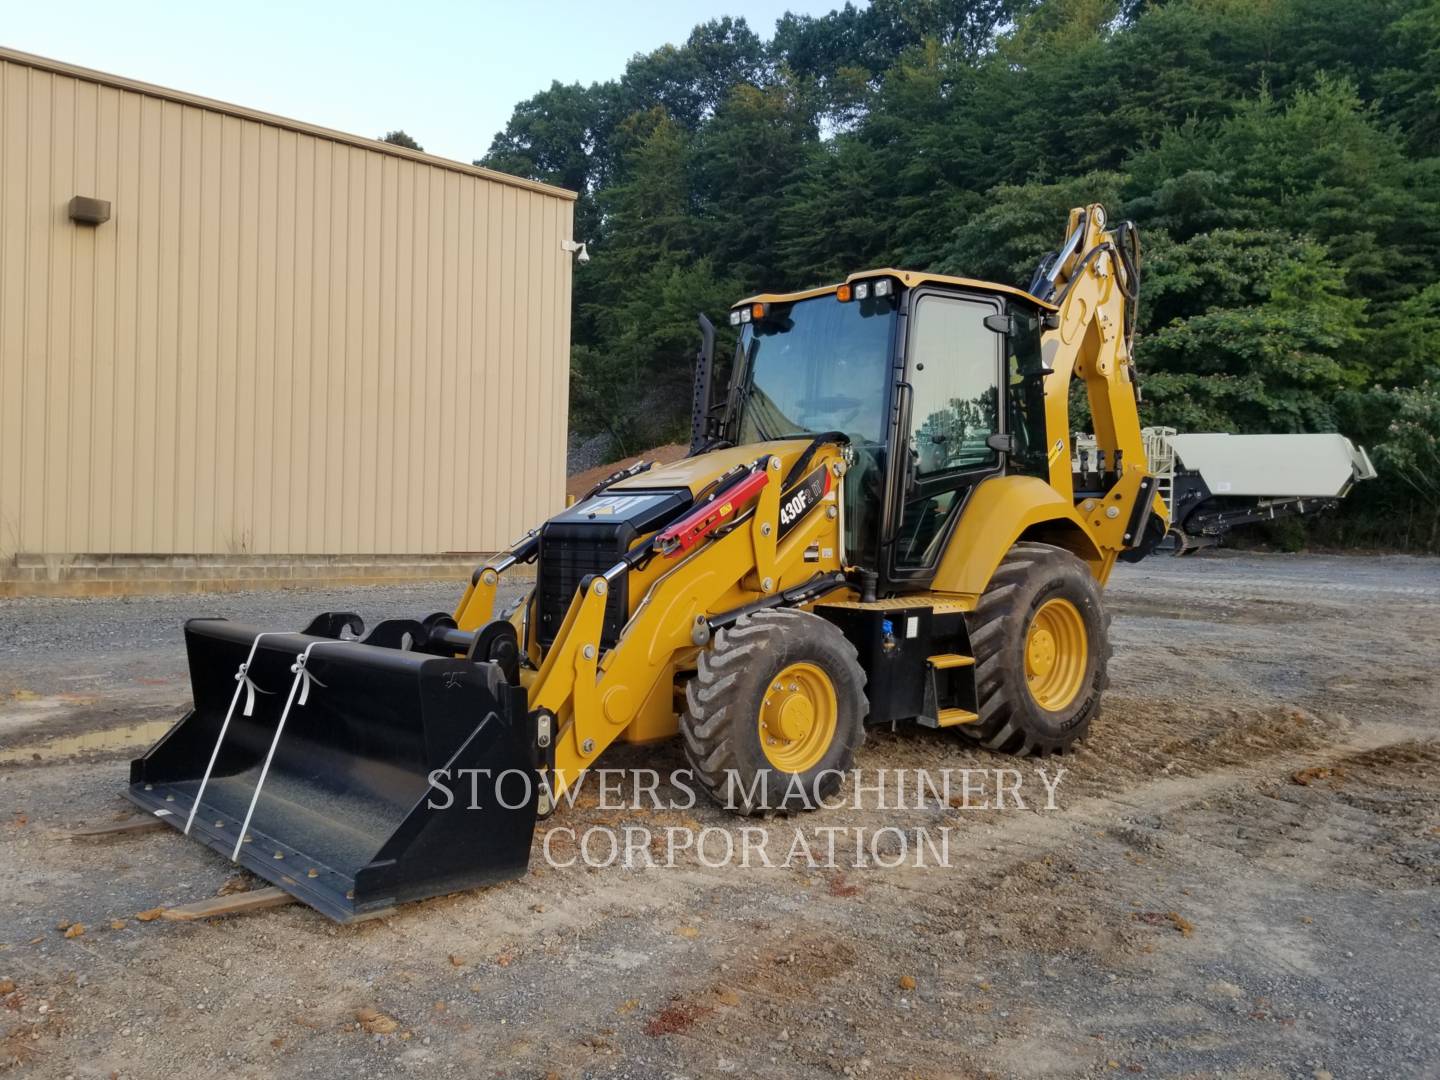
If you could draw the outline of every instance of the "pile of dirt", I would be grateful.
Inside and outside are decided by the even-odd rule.
[[[655,447],[636,455],[580,472],[567,477],[567,495],[578,497],[582,495],[597,483],[619,469],[626,468],[641,461],[648,461],[656,465],[670,464],[684,457],[689,450],[685,444],[672,443]]]

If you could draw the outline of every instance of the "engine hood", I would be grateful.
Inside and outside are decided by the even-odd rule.
[[[607,491],[644,490],[687,488],[693,495],[713,480],[737,466],[748,465],[767,453],[781,457],[783,467],[786,471],[811,443],[812,439],[805,437],[752,444],[717,450],[687,458],[671,464],[657,467],[612,485]]]

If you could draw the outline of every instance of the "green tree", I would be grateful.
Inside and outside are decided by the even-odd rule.
[[[1070,208],[1099,201],[1117,212],[1122,175],[1114,173],[1097,172],[1078,177],[1046,183],[1003,185],[990,191],[983,209],[949,231],[950,241],[935,262],[936,268],[946,272],[1027,286],[1042,256],[1064,240],[1060,234]]]
[[[807,156],[815,147],[819,134],[798,105],[793,85],[783,81],[766,86],[739,84],[696,138],[694,176],[698,188],[695,211],[705,223],[703,242],[707,253],[734,276],[748,283],[780,286],[773,273],[779,262],[779,219],[786,189],[800,174]]]
[[[1416,153],[1431,155],[1440,154],[1440,0],[1425,0],[1404,13],[1387,28],[1386,37],[1392,48],[1392,65],[1379,74],[1379,80],[1387,110],[1399,123]]]
[[[1318,245],[1307,244],[1298,255],[1273,266],[1261,286],[1264,300],[1242,306],[1213,309],[1173,321],[1141,339],[1136,360],[1146,374],[1147,420],[1192,430],[1203,428],[1247,432],[1294,432],[1335,430],[1335,398],[1342,391],[1360,384],[1364,377],[1346,362],[1364,341],[1366,301],[1348,294],[1342,274]]]
[[[694,357],[699,338],[696,313],[709,312],[713,320],[729,307],[738,293],[735,283],[717,276],[707,259],[688,267],[657,265],[612,298],[596,321],[604,346],[577,345],[573,352],[571,405],[575,421],[582,430],[606,432],[619,455],[627,456],[661,441],[680,439],[686,429]],[[723,337],[716,354],[723,357],[726,341]]]
[[[1374,106],[1362,102],[1353,83],[1321,77],[1282,103],[1265,90],[1237,105],[1234,115],[1213,126],[1190,124],[1165,134],[1153,150],[1139,153],[1128,164],[1135,217],[1162,225],[1179,239],[1216,226],[1254,227],[1261,225],[1319,239],[1346,272],[1349,286],[1367,296],[1388,301],[1400,301],[1434,278],[1440,254],[1440,162],[1408,160],[1397,134],[1383,125]]]
[[[689,175],[689,137],[684,128],[659,108],[630,117],[623,125],[635,145],[624,157],[624,179],[598,194],[604,221],[604,243],[596,249],[607,254],[601,273],[618,284],[634,279],[658,265],[690,261],[697,246],[700,225],[693,213]]]
[[[379,141],[407,148],[419,152],[423,152],[423,147],[411,136],[402,129],[388,131]]]
[[[1435,281],[1386,311],[1384,321],[1377,328],[1368,359],[1368,369],[1373,376],[1392,384],[1413,386],[1425,381],[1440,381],[1440,281]]]
[[[1393,419],[1384,438],[1376,448],[1377,467],[1389,473],[1392,480],[1407,489],[1410,504],[1407,527],[1417,531],[1419,544],[1431,550],[1440,549],[1440,385],[1427,383],[1417,387],[1395,391],[1389,396],[1394,406]]]
[[[696,26],[683,46],[665,46],[629,62],[622,83],[628,108],[633,111],[659,106],[689,131],[695,131],[718,110],[736,86],[763,83],[768,68],[763,43],[743,19],[724,17]]]
[[[595,197],[610,177],[609,142],[617,120],[618,88],[612,83],[588,86],[556,83],[517,105],[504,130],[496,134],[487,153],[474,164],[550,183],[578,193],[575,233],[582,238],[592,236],[600,221]]]
[[[876,204],[875,192],[883,183],[882,165],[875,150],[867,143],[851,138],[816,145],[806,157],[802,167],[786,188],[776,227],[778,268],[776,279],[801,288],[839,280],[860,266],[887,261],[892,248],[887,209]]]

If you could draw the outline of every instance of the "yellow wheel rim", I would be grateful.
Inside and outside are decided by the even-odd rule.
[[[1028,687],[1033,698],[1041,708],[1054,712],[1064,710],[1076,699],[1084,685],[1088,656],[1088,643],[1084,618],[1076,605],[1067,599],[1056,597],[1047,601],[1034,612],[1026,635],[1025,664]]]
[[[758,728],[762,750],[770,764],[777,769],[792,773],[803,773],[819,763],[832,743],[838,727],[838,708],[836,692],[828,675],[816,665],[806,662],[797,662],[785,667],[770,680],[758,711]]]

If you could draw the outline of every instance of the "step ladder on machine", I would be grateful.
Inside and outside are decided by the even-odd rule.
[[[979,717],[975,709],[973,680],[961,677],[966,669],[974,667],[974,657],[953,653],[946,653],[928,657],[926,664],[926,711],[917,721],[922,726],[932,728],[947,728],[977,722]]]

